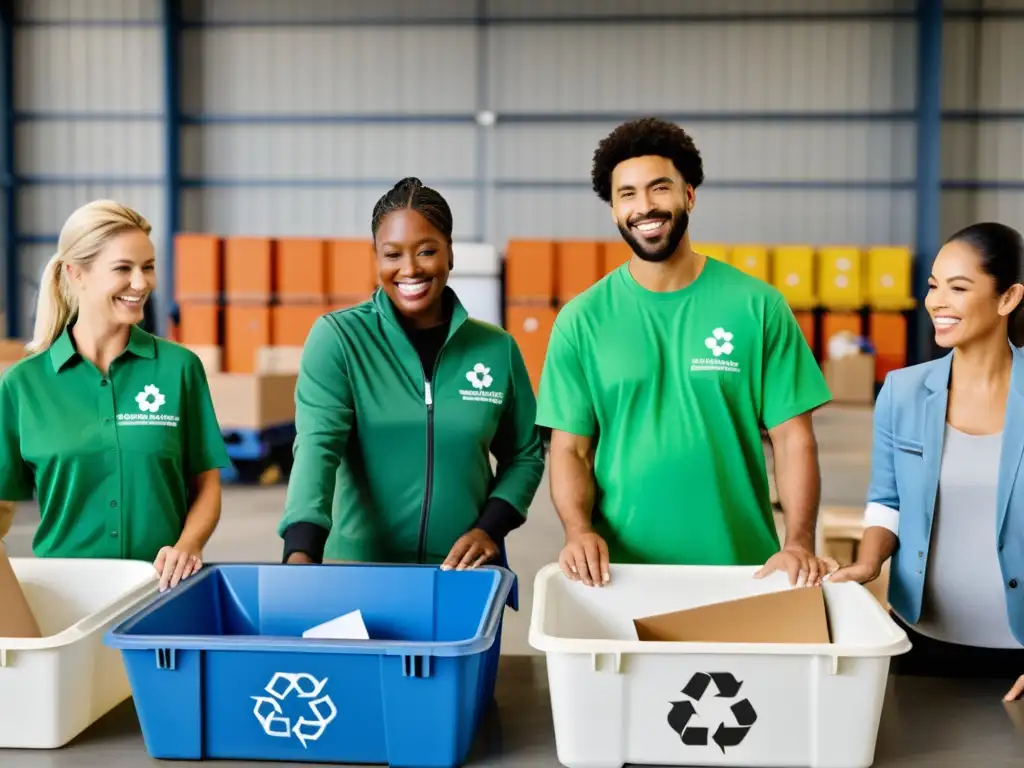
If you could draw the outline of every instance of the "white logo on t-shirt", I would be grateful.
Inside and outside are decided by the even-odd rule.
[[[714,329],[710,335],[704,341],[704,345],[710,352],[711,357],[696,357],[691,360],[690,372],[707,371],[738,373],[741,369],[737,362],[727,359],[734,351],[733,334],[720,326]]]

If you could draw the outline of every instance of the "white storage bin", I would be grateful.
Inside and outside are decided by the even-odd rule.
[[[63,746],[132,694],[119,651],[103,645],[103,635],[126,614],[157,594],[158,578],[151,562],[80,559],[11,558],[11,563],[44,636],[40,639],[0,638],[0,748],[54,749]]]
[[[911,648],[907,637],[863,586],[850,583],[824,585],[824,591],[832,644],[782,644],[638,642],[633,619],[791,588],[785,573],[754,580],[755,567],[612,566],[612,583],[600,589],[569,581],[555,564],[543,568],[536,577],[529,639],[532,646],[546,654],[558,760],[570,768],[618,768],[624,764],[764,766],[823,768],[865,768],[872,765],[890,658]],[[703,735],[707,745],[687,745],[686,740],[700,742]]]

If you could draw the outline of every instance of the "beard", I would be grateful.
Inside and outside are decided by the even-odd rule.
[[[635,254],[644,261],[653,262],[661,262],[667,259],[676,251],[688,228],[688,214],[685,209],[681,209],[673,216],[659,211],[645,217],[647,219],[666,219],[670,221],[669,230],[657,241],[647,241],[627,226],[618,223],[618,228],[623,238]]]

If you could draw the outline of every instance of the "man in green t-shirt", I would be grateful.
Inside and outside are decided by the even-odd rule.
[[[599,586],[610,580],[608,563],[761,565],[758,575],[785,570],[793,583],[816,584],[828,571],[813,552],[820,479],[811,412],[831,399],[821,372],[788,305],[775,287],[692,250],[687,230],[697,188],[704,179],[701,157],[690,137],[676,125],[647,118],[622,125],[601,142],[594,156],[592,182],[635,256],[563,307],[555,321],[540,384],[537,423],[552,430],[550,460],[552,496],[567,536],[559,561],[568,578]],[[777,488],[785,514],[786,540],[781,550],[773,519],[762,446],[761,426],[767,429],[773,447]]]

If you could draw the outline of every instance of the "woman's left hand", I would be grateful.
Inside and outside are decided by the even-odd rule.
[[[441,566],[441,570],[460,570],[476,568],[498,555],[498,547],[484,530],[474,528],[456,541],[447,557]]]
[[[174,587],[182,580],[194,574],[202,568],[201,552],[190,546],[179,543],[172,547],[167,545],[159,551],[154,564],[156,571],[160,574],[159,591],[163,592]]]
[[[1008,702],[1020,699],[1024,696],[1024,675],[1021,675],[1003,700]]]

